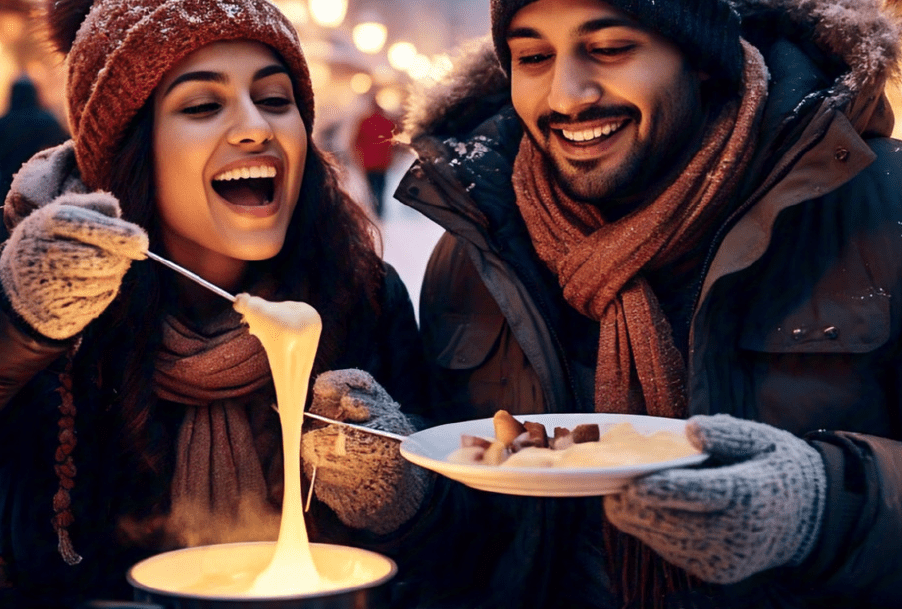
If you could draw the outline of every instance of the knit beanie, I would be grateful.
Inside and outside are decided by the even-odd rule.
[[[130,124],[168,70],[192,52],[212,42],[238,39],[261,42],[275,50],[288,69],[294,82],[296,100],[309,134],[312,130],[314,113],[313,94],[308,70],[294,25],[268,0],[47,0],[47,15],[51,37],[58,49],[67,55],[67,98],[70,128],[82,181],[92,189],[108,189],[116,153]]]
[[[678,45],[693,64],[711,75],[737,84],[741,81],[743,62],[743,57],[740,44],[740,18],[725,0],[599,0],[599,2],[621,10],[648,28],[668,38]],[[511,57],[506,37],[511,20],[520,9],[537,0],[490,0],[492,35],[496,53],[504,70],[509,74],[511,66]]]

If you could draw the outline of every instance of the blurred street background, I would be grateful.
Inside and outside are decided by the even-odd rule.
[[[489,0],[270,0],[286,14],[297,27],[311,71],[317,106],[314,138],[322,148],[333,151],[347,171],[347,187],[380,228],[385,259],[397,268],[409,289],[413,303],[417,304],[423,271],[431,249],[442,231],[422,216],[394,200],[391,195],[413,158],[403,147],[386,145],[393,128],[397,131],[410,87],[441,79],[450,68],[455,48],[468,40],[489,34]],[[63,57],[50,50],[34,9],[44,0],[0,0],[0,116],[8,111],[10,86],[25,74],[37,87],[41,104],[65,126]],[[894,107],[901,108],[898,85],[892,84],[890,92]],[[902,135],[902,110],[898,111],[897,136]]]

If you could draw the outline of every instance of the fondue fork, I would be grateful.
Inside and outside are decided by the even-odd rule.
[[[236,299],[235,296],[181,266],[150,251],[145,251],[146,255],[150,258],[157,261],[175,271],[194,281],[200,285],[212,291],[218,295],[234,303]]]
[[[403,441],[408,438],[402,435],[350,423],[333,419],[320,415],[305,411],[302,415],[323,422],[343,426],[361,431],[367,433],[395,440]],[[314,486],[316,478],[317,468],[314,464],[314,468],[311,476],[309,488],[304,511],[309,511],[310,504],[312,499]],[[277,409],[274,404],[275,411]]]
[[[403,435],[377,429],[367,427],[333,419],[320,415],[305,411],[302,415],[324,422],[352,428],[367,433],[399,441],[404,441],[408,437]]]

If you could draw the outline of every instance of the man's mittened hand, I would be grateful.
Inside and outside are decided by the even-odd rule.
[[[727,465],[666,470],[637,480],[621,493],[605,497],[604,506],[608,519],[620,529],[640,539],[667,560],[706,581],[723,584],[738,582],[758,572],[785,565],[799,564],[810,552],[818,536],[824,509],[826,490],[826,472],[821,458],[816,450],[791,433],[760,423],[738,419],[725,415],[692,417],[687,424],[687,434],[694,445],[712,456],[712,460]]]

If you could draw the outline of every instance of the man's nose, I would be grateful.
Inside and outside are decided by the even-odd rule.
[[[602,97],[603,89],[600,83],[593,77],[591,69],[576,56],[559,56],[555,63],[553,76],[548,98],[549,105],[552,110],[565,115],[573,115],[582,109],[597,103]]]

